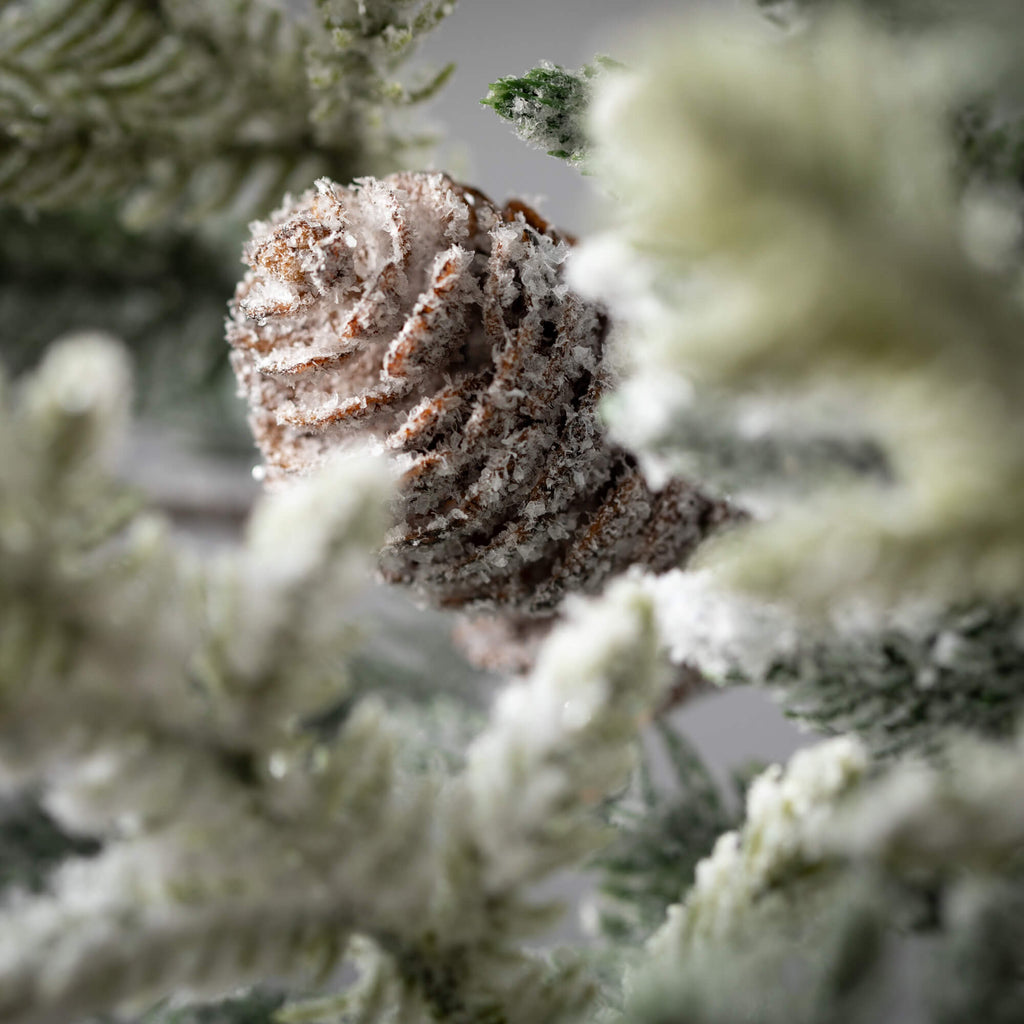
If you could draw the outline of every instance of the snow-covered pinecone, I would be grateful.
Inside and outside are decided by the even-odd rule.
[[[374,440],[399,454],[404,470],[396,519],[379,563],[386,579],[411,584],[442,607],[493,608],[530,616],[549,613],[568,591],[594,592],[608,577],[635,563],[659,571],[677,565],[731,510],[678,478],[652,493],[631,456],[606,441],[595,407],[611,380],[603,355],[608,323],[603,310],[569,291],[561,272],[571,244],[518,201],[499,208],[483,194],[437,173],[404,173],[343,187],[325,180],[257,227],[244,255],[251,268],[238,288],[228,332],[234,368],[251,408],[251,424],[271,481],[311,470],[335,451]]]

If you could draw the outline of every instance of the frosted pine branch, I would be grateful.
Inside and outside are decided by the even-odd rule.
[[[824,733],[857,733],[876,756],[889,757],[911,749],[932,750],[942,745],[949,730],[967,730],[996,737],[1008,735],[1015,727],[1021,708],[1024,673],[1024,636],[1018,604],[976,603],[948,607],[931,603],[883,616],[849,606],[824,619],[804,620],[783,607],[732,591],[718,582],[712,572],[674,573],[648,583],[657,611],[659,624],[674,662],[693,666],[719,685],[752,685],[766,688],[790,716]]]
[[[196,417],[220,413],[218,437],[230,437],[232,407],[222,392],[227,370],[222,334],[225,297],[235,284],[234,245],[183,230],[180,225],[166,226],[141,234],[128,230],[118,219],[115,203],[85,208],[29,213],[12,206],[0,206],[0,302],[5,328],[1,352],[9,371],[22,372],[33,366],[52,339],[87,324],[120,337],[134,356],[138,407],[196,428]]]
[[[650,601],[631,581],[615,583],[600,601],[587,608],[580,606],[542,649],[536,668],[528,681],[511,686],[499,698],[492,727],[473,744],[468,754],[467,777],[476,827],[490,863],[491,885],[515,886],[576,860],[595,844],[594,824],[580,810],[626,782],[632,763],[633,746],[643,715],[649,712],[666,680],[659,660]]]
[[[822,848],[822,832],[831,819],[838,798],[860,785],[868,766],[867,752],[855,741],[842,737],[796,753],[785,770],[775,765],[753,781],[747,795],[745,823],[739,832],[727,832],[718,838],[711,856],[697,865],[696,881],[683,903],[671,908],[665,926],[650,939],[649,948],[653,956],[683,957],[687,949],[738,935],[744,929],[744,915],[753,912],[760,899],[771,889],[811,871],[827,857]]]
[[[653,482],[677,475],[701,480],[708,488],[729,495],[759,516],[771,514],[801,495],[860,480],[882,483],[891,481],[891,468],[883,447],[863,430],[830,421],[825,400],[809,401],[800,406],[758,395],[745,402],[726,401],[698,393],[687,378],[651,366],[631,374],[605,403],[615,441],[637,454],[647,477]],[[597,265],[593,249],[574,266],[573,280],[590,280],[590,286],[607,277],[609,293],[625,298],[610,264]],[[643,262],[639,255],[631,270]]]
[[[815,1022],[842,1011],[845,1019],[868,1023],[898,1004],[929,1020],[964,1022],[1005,1011],[1011,1020],[1024,1003],[1017,967],[1017,940],[1021,887],[1019,867],[1020,740],[1008,745],[962,741],[951,746],[939,763],[902,763],[875,779],[867,772],[864,751],[844,738],[798,753],[786,770],[772,769],[754,782],[748,797],[747,822],[739,832],[724,836],[699,868],[696,885],[648,945],[646,960],[630,975],[625,1020],[656,1021],[671,1009],[703,1024],[724,1024],[756,1011],[758,1020]]]
[[[49,1024],[126,1005],[180,988],[215,995],[269,975],[299,984],[334,967],[353,931],[369,937],[384,958],[388,998],[448,1020],[566,1021],[594,999],[595,982],[576,957],[551,966],[518,945],[556,912],[529,899],[524,887],[577,860],[605,839],[594,806],[626,781],[639,725],[657,699],[662,680],[649,599],[630,583],[619,584],[601,603],[578,607],[545,647],[534,674],[502,696],[491,723],[469,747],[462,771],[437,760],[407,765],[399,753],[406,726],[376,697],[358,695],[332,731],[309,725],[349,693],[344,663],[360,644],[355,606],[380,526],[381,473],[361,466],[333,467],[259,507],[242,550],[201,567],[176,550],[162,530],[106,511],[114,493],[101,459],[113,443],[125,385],[124,363],[111,344],[94,340],[58,348],[6,413],[11,446],[2,473],[10,503],[0,576],[10,588],[32,582],[47,611],[6,593],[0,684],[0,755],[6,788],[35,787],[61,827],[105,842],[99,855],[64,861],[39,897],[15,893],[4,904],[0,972],[0,1009],[11,1024]]]
[[[836,818],[825,845],[832,855],[877,860],[895,874],[928,874],[953,879],[966,868],[984,875],[1016,877],[1018,856],[1024,836],[1022,809],[1024,798],[1021,769],[1024,762],[1024,734],[1019,731],[1007,741],[995,743],[968,736],[957,737],[944,749],[942,759],[928,761],[908,759],[891,768]]]
[[[676,903],[693,881],[693,871],[721,835],[735,825],[734,817],[710,772],[690,744],[672,724],[662,719],[657,722],[657,744],[651,741],[627,791],[610,803],[607,819],[616,832],[615,840],[594,857],[589,866],[601,873],[597,900],[586,908],[586,914],[609,939],[621,944],[641,942],[662,924],[668,907]],[[668,779],[661,777],[656,754],[660,749],[666,755],[669,767]]]
[[[222,212],[241,219],[260,211],[287,190],[300,188],[328,170],[344,177],[390,169],[414,141],[399,131],[389,111],[431,94],[431,87],[409,93],[392,87],[398,70],[418,42],[455,4],[374,5],[372,13],[359,17],[357,4],[323,4],[322,16],[301,18],[270,0],[248,0],[212,6],[181,0],[150,4],[135,0],[45,0],[39,3],[7,5],[0,20],[4,129],[0,136],[0,197],[29,209],[67,208],[91,199],[128,197],[125,215],[135,223],[162,220],[184,213],[195,221]]]

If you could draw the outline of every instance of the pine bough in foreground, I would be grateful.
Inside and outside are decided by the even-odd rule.
[[[8,891],[0,931],[0,1020],[53,1023],[178,991],[221,993],[269,977],[307,985],[331,972],[354,938],[372,951],[360,995],[367,1007],[400,1006],[404,1015],[460,1020],[552,1021],[580,1011],[594,993],[574,958],[551,964],[519,947],[553,912],[526,899],[527,886],[589,853],[604,834],[591,806],[627,781],[638,724],[657,699],[660,678],[649,601],[631,585],[621,585],[600,605],[579,608],[546,647],[532,676],[506,689],[457,770],[408,765],[418,734],[378,696],[354,693],[344,670],[360,649],[357,608],[380,525],[385,482],[374,466],[336,467],[257,508],[241,551],[203,565],[175,550],[161,524],[141,514],[103,465],[124,411],[126,374],[119,351],[100,339],[56,346],[34,377],[5,393],[2,472],[0,716],[4,789],[35,791],[62,830],[103,843],[101,851],[69,859],[50,877],[44,894]],[[348,701],[332,733],[316,726],[322,714]]]
[[[582,245],[569,278],[583,291],[610,301],[627,379],[606,406],[615,439],[641,456],[651,479],[689,473],[745,503],[753,518],[700,549],[700,571],[645,581],[673,659],[723,684],[754,683],[774,690],[788,713],[822,730],[857,733],[798,756],[786,775],[774,769],[751,786],[743,829],[720,840],[626,982],[628,1017],[649,1022],[888,1020],[897,1012],[932,1021],[1019,1020],[1024,1013],[1020,927],[1019,746],[986,746],[961,734],[1015,735],[1024,689],[1022,475],[1019,145],[1015,142],[1022,98],[1014,5],[995,1],[972,9],[973,25],[955,24],[950,5],[919,0],[869,3],[870,19],[808,0],[787,34],[772,37],[736,22],[688,23],[648,44],[630,70],[611,72],[595,83],[586,161],[615,197],[613,230]],[[558,116],[519,103],[529,133]]]
[[[898,37],[849,12],[839,19],[828,2],[796,4],[805,14],[787,34],[772,37],[738,22],[691,19],[637,52],[630,67],[609,67],[527,101],[552,68],[495,83],[491,100],[528,137],[564,120],[586,144],[586,165],[612,192],[612,229],[581,244],[568,276],[580,291],[609,303],[624,378],[603,405],[614,440],[638,455],[653,484],[678,474],[711,486],[754,514],[746,528],[732,529],[697,554],[708,572],[672,574],[651,584],[673,658],[721,684],[760,684],[779,696],[788,713],[825,732],[857,731],[880,754],[940,746],[950,726],[1001,736],[1012,732],[1024,693],[1024,647],[1020,613],[1022,453],[1020,337],[1024,330],[1017,294],[1021,188],[1016,132],[1024,93],[1006,41],[1020,14],[998,0],[982,5],[973,24],[950,23],[950,10],[927,0],[864,4],[903,30]],[[596,98],[590,108],[576,101],[584,90]]]

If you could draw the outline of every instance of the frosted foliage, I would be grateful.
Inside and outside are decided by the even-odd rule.
[[[583,165],[588,158],[589,144],[585,129],[585,113],[591,97],[591,81],[603,67],[612,63],[605,58],[599,58],[593,63],[574,72],[544,61],[520,77],[512,76],[504,77],[493,83],[482,102],[492,107],[500,117],[510,121],[516,134],[525,142],[576,165]]]
[[[373,950],[375,966],[358,991],[326,998],[319,1014],[354,1013],[367,1021],[390,1007],[407,1019],[500,1020],[515,1024],[575,1021],[596,996],[598,979],[573,957],[550,963],[519,945],[560,913],[524,887],[576,861],[605,841],[594,807],[626,783],[638,731],[664,686],[649,599],[632,582],[615,586],[601,603],[575,605],[543,650],[533,673],[499,698],[493,714],[464,756],[415,758],[413,709],[391,710],[352,681],[372,656],[357,628],[391,474],[378,462],[335,462],[259,505],[242,547],[200,565],[174,547],[154,520],[144,520],[105,473],[102,456],[124,400],[124,358],[110,343],[89,340],[56,348],[40,373],[3,400],[0,560],[0,777],[5,792],[35,792],[61,828],[99,841],[73,845],[43,892],[8,891],[0,905],[0,1017],[9,1024],[49,1024],[137,1007],[172,993],[219,995],[268,978],[313,993],[336,969],[354,932]],[[103,380],[75,381],[86,370],[105,372]]]
[[[791,450],[796,467],[809,459],[810,480],[830,461],[873,477],[875,485],[823,490],[748,530],[732,532],[714,551],[715,564],[736,583],[816,607],[858,594],[888,601],[927,593],[955,600],[986,594],[1009,597],[1024,578],[1024,548],[1014,496],[1024,490],[1021,323],[1014,282],[985,211],[998,201],[979,186],[960,204],[947,113],[967,88],[978,90],[1005,66],[977,32],[919,40],[891,36],[848,12],[779,38],[730,20],[689,23],[649,44],[631,72],[610,73],[597,84],[591,126],[596,144],[595,166],[616,195],[619,226],[583,249],[577,283],[606,293],[623,324],[622,342],[628,364],[625,390],[609,408],[614,435],[668,470],[705,467],[727,487],[742,479],[747,463],[763,476]],[[749,411],[770,394],[777,409],[751,433]],[[658,374],[684,384],[648,391],[642,384]],[[862,448],[873,437],[881,444],[872,455]]]
[[[1024,741],[1019,731],[1012,743],[996,744],[963,738],[951,746],[944,764],[907,760],[882,777],[841,815],[832,829],[828,846],[836,854],[880,861],[896,872],[920,872],[959,871],[966,865],[982,873],[1002,871],[1007,858],[1014,858],[1024,840],[1024,789],[1021,782],[1024,759]]]
[[[710,570],[671,573],[644,581],[655,605],[659,628],[674,663],[689,665],[720,685],[743,684],[764,687],[780,700],[789,715],[820,731],[858,733],[875,754],[890,756],[913,748],[931,750],[942,745],[948,730],[970,730],[1001,737],[1015,729],[1024,690],[1024,627],[1017,602],[949,605],[928,602],[884,614],[866,605],[850,605],[809,621],[780,606],[730,589]]]
[[[891,476],[889,461],[879,443],[853,423],[835,423],[834,403],[844,397],[826,389],[797,401],[767,392],[726,401],[708,388],[696,389],[688,378],[660,367],[647,366],[628,373],[622,385],[606,400],[605,411],[613,426],[613,437],[636,454],[648,480],[655,484],[674,475],[690,476],[733,497],[759,518],[775,514],[800,495],[834,484],[847,485],[858,476],[885,483]]]
[[[401,474],[393,528],[380,558],[386,580],[409,584],[441,606],[504,609],[532,616],[548,615],[568,592],[594,592],[610,577],[634,562],[658,571],[677,565],[731,510],[678,477],[649,488],[632,458],[605,439],[596,404],[613,377],[603,352],[607,321],[601,306],[582,301],[563,281],[570,245],[531,209],[513,200],[500,209],[484,195],[441,174],[402,174],[342,187],[326,180],[255,226],[244,257],[251,268],[238,288],[228,335],[241,390],[250,403],[250,421],[273,487],[308,472],[338,450],[388,449]]]
[[[384,172],[425,149],[422,132],[416,139],[400,123],[398,110],[432,96],[446,80],[450,67],[410,89],[399,76],[422,37],[454,9],[454,2],[374,4],[347,2],[293,5],[273,0],[248,0],[211,4],[188,0],[40,0],[4,5],[0,18],[0,105],[6,130],[0,142],[0,196],[26,209],[68,209],[95,200],[113,201],[133,226],[181,220],[209,225],[216,214],[239,220],[266,210],[286,189],[301,187],[330,168],[343,175]]]
[[[667,638],[673,661],[693,665],[719,684],[742,683],[768,687],[785,703],[788,713],[818,728],[859,732],[877,753],[894,753],[907,747],[939,745],[945,728],[971,728],[999,735],[1013,729],[1024,662],[1019,607],[1012,605],[907,608],[898,616],[883,617],[868,609],[838,611],[827,621],[803,622],[783,609],[716,586],[712,573],[673,574],[648,582],[663,635]]]
[[[98,335],[81,335],[69,338],[52,346],[36,375],[25,388],[24,399],[27,414],[43,434],[51,433],[68,423],[77,421],[89,433],[76,443],[82,445],[83,451],[102,460],[113,454],[110,449],[123,429],[126,410],[124,399],[130,388],[129,370],[121,349],[112,339]]]
[[[695,886],[648,945],[646,957],[630,975],[627,1019],[654,1021],[672,1010],[709,1024],[740,1019],[813,1022],[838,1018],[868,1022],[897,1016],[961,1024],[976,1020],[1016,1021],[1022,1004],[1019,963],[1021,745],[1020,738],[1006,745],[960,740],[931,762],[906,760],[884,772],[869,770],[864,750],[842,738],[800,753],[785,771],[774,767],[755,781],[748,795],[746,826],[723,837],[699,870]]]
[[[678,664],[690,663],[716,683],[765,681],[773,662],[797,644],[797,620],[784,610],[720,588],[709,570],[688,572],[675,571],[658,578],[649,578],[644,582],[653,598],[658,623],[672,661]]]
[[[570,604],[567,623],[545,644],[531,678],[506,690],[497,701],[492,728],[469,748],[468,767],[474,810],[486,847],[504,883],[529,879],[538,869],[556,866],[537,856],[547,842],[558,864],[578,857],[577,844],[594,841],[588,829],[567,834],[559,809],[576,799],[593,800],[624,782],[632,764],[632,749],[620,743],[637,732],[641,713],[650,707],[665,681],[659,660],[650,600],[630,581],[619,581],[597,603],[589,606]]]
[[[838,799],[859,786],[869,764],[867,753],[857,741],[843,736],[796,753],[786,769],[774,765],[753,782],[748,792],[745,824],[740,832],[728,832],[719,838],[710,857],[698,864],[695,883],[684,902],[671,908],[665,926],[650,939],[649,948],[652,957],[678,959],[690,951],[741,934],[745,920],[767,890],[810,871],[832,854],[822,845]]]

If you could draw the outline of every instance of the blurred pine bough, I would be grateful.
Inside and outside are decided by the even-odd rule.
[[[746,822],[697,867],[695,883],[648,945],[649,958],[628,984],[627,1019],[651,1022],[887,1020],[905,1012],[926,1021],[1016,1020],[1024,1011],[1019,933],[1011,922],[1021,894],[1021,840],[1010,823],[1024,794],[1010,767],[1021,747],[978,744],[977,736],[1019,737],[1024,678],[1021,590],[1024,580],[1024,423],[1020,416],[1024,355],[1021,291],[1024,146],[1020,6],[998,0],[966,7],[937,0],[762,2],[780,34],[746,22],[691,19],[650,38],[620,70],[558,83],[545,97],[593,92],[594,102],[566,104],[564,121],[535,98],[549,67],[496,83],[493,105],[528,142],[556,130],[577,140],[572,156],[608,188],[610,226],[575,253],[575,285],[608,302],[617,320],[623,380],[605,407],[613,433],[655,475],[690,473],[748,504],[752,520],[700,550],[697,569],[647,581],[672,658],[723,685],[757,684],[773,692],[787,713],[815,730],[856,735],[856,780],[846,796],[822,791],[852,755],[822,746],[813,772],[795,760],[788,774],[767,772],[748,792]],[[1005,827],[1006,845],[997,853],[986,845]]]

